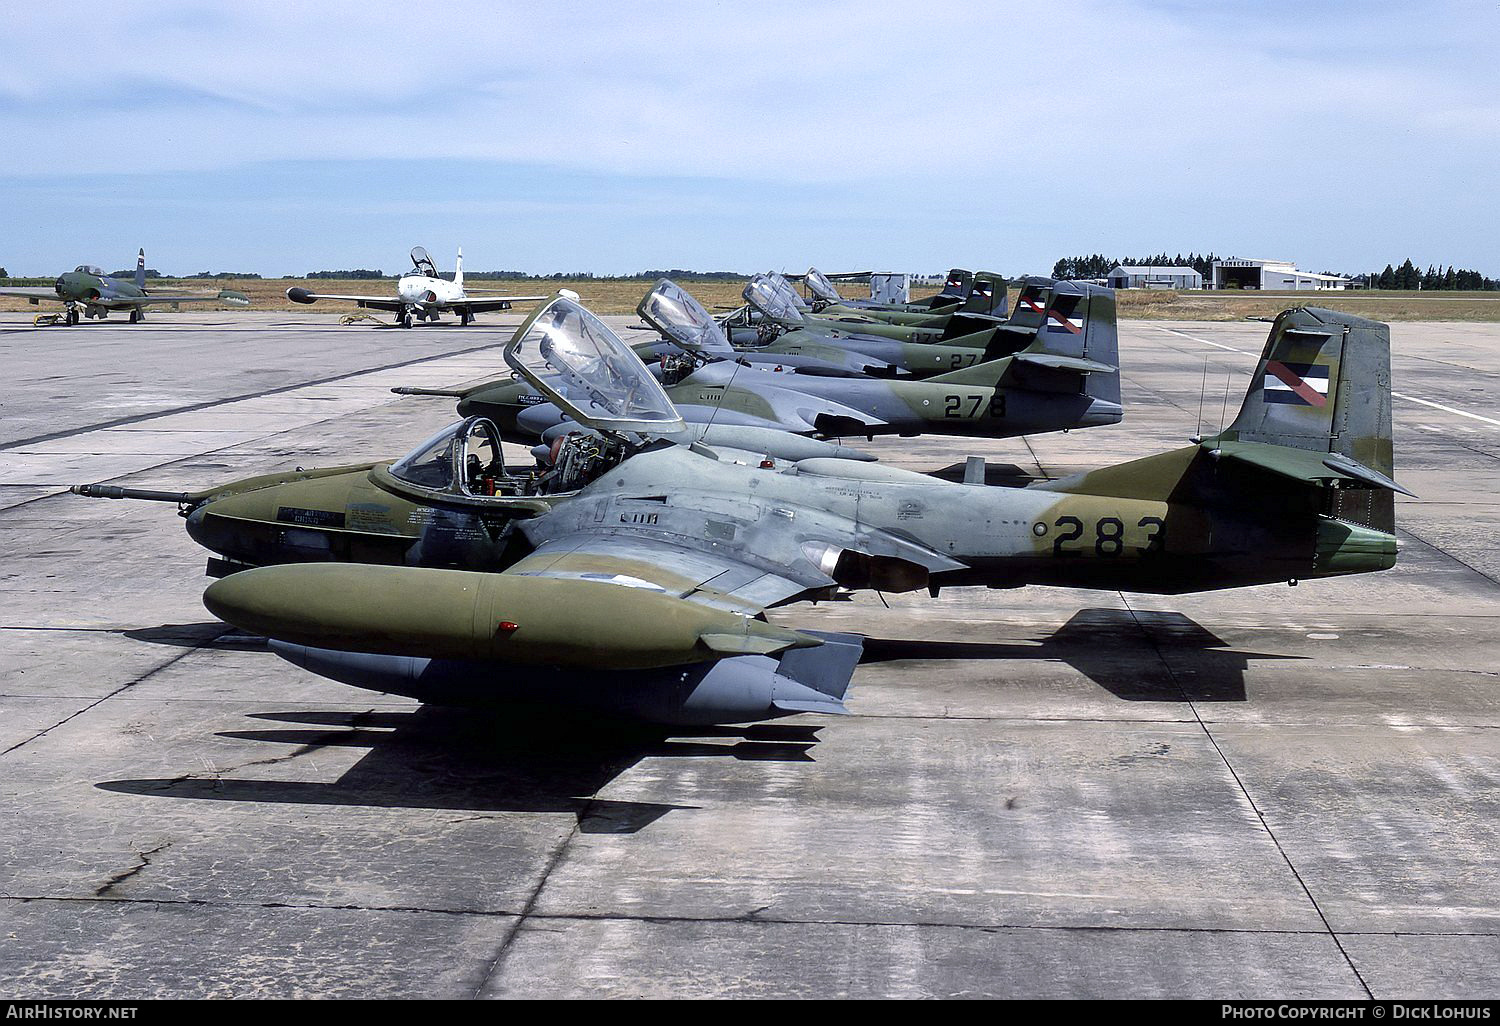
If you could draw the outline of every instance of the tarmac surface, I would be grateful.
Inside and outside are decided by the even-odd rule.
[[[1397,478],[1421,498],[1398,500],[1401,564],[1383,575],[1174,597],[1038,588],[878,597],[777,611],[777,622],[858,631],[870,637],[845,718],[802,717],[754,727],[687,732],[597,731],[430,708],[310,676],[214,620],[201,606],[204,558],[168,504],[88,500],[62,493],[79,481],[184,489],[270,471],[399,456],[452,418],[448,400],[393,397],[392,384],[449,385],[498,375],[513,315],[470,328],[338,326],[330,316],[254,313],[155,315],[146,323],[34,329],[25,313],[0,317],[0,837],[0,997],[201,996],[1117,996],[1391,998],[1500,997],[1500,325],[1404,323],[1393,326]],[[1263,323],[1124,323],[1125,424],[1022,440],[886,439],[856,443],[896,465],[932,471],[975,453],[1049,477],[1169,448],[1234,414],[1266,334]]]

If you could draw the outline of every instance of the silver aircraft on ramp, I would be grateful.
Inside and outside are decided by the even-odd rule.
[[[397,313],[396,324],[409,329],[415,320],[438,321],[440,312],[451,311],[459,314],[461,326],[469,326],[475,313],[511,309],[512,303],[543,301],[549,296],[470,295],[464,286],[461,248],[457,253],[455,275],[451,281],[442,277],[425,249],[419,245],[410,252],[414,267],[398,279],[395,296],[378,296],[316,293],[301,287],[290,287],[285,294],[290,301],[305,304],[326,301],[354,302],[358,307]],[[498,290],[472,290],[488,293]]]

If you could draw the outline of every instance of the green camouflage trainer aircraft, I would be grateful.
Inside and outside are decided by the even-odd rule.
[[[958,313],[1003,321],[1006,302],[1006,286],[1004,276],[980,271],[966,301],[954,310],[927,315],[906,315],[910,318],[924,323],[887,323],[859,313],[822,318],[813,314],[812,309],[784,276],[775,273],[756,276],[745,287],[743,295],[747,302],[747,326],[758,327],[768,322],[786,332],[800,330],[835,338],[870,339],[891,339],[908,342],[939,343],[973,332],[976,328]],[[981,274],[986,285],[980,286]]]
[[[889,303],[872,298],[864,299],[846,299],[839,293],[833,280],[867,279],[870,272],[857,272],[826,275],[813,266],[806,274],[798,277],[805,282],[817,309],[836,308],[838,312],[876,313],[882,312],[926,314],[939,311],[946,307],[961,304],[967,300],[973,281],[973,272],[962,268],[954,268],[949,271],[943,289],[934,295],[906,303]]]
[[[809,295],[807,311],[823,319],[837,319],[843,322],[869,321],[918,327],[940,327],[946,324],[950,316],[960,310],[1001,316],[1005,314],[1006,278],[994,272],[949,272],[953,274],[961,273],[967,277],[958,279],[958,286],[967,290],[953,302],[932,306],[924,304],[917,309],[897,309],[878,306],[860,306],[843,299],[832,281],[815,267],[811,267],[801,278]]]
[[[928,377],[981,362],[1000,328],[1007,341],[1017,340],[1016,329],[1024,330],[1025,339],[1010,346],[1011,351],[1024,348],[1039,332],[1053,280],[1041,278],[1026,279],[1016,309],[1004,321],[976,313],[965,320],[975,330],[932,345],[881,338],[835,337],[806,330],[783,331],[768,327],[750,339],[732,343],[722,325],[682,286],[663,278],[643,298],[636,310],[645,322],[661,334],[662,340],[636,344],[633,348],[644,360],[679,359],[685,351],[695,358],[738,360],[802,372],[835,375],[864,374],[883,377]]]
[[[146,290],[144,249],[140,249],[133,281],[108,275],[96,266],[82,265],[59,276],[53,287],[0,287],[0,295],[24,297],[34,306],[43,301],[63,303],[63,323],[76,326],[80,319],[80,306],[85,317],[105,319],[109,311],[128,310],[130,324],[145,320],[145,308],[152,304],[178,304],[192,302],[213,302],[236,306],[248,306],[250,301],[243,293],[225,288],[214,294],[153,291]]]
[[[863,589],[906,592],[968,586],[1009,588],[1032,584],[1171,594],[1378,571],[1395,564],[1390,396],[1388,327],[1320,308],[1289,310],[1276,319],[1240,412],[1228,429],[1182,448],[1092,472],[1020,488],[987,485],[981,459],[961,483],[881,465],[819,457],[790,461],[673,439],[685,428],[665,393],[627,346],[575,300],[559,294],[520,326],[504,357],[530,386],[567,410],[577,425],[524,469],[505,466],[495,424],[476,416],[446,429],[399,461],[266,476],[188,494],[78,485],[79,495],[175,501],[193,538],[224,558],[203,602],[229,624],[268,637],[275,652],[312,671],[350,684],[437,703],[601,710],[672,723],[740,723],[798,712],[841,712],[863,638],[768,623],[766,610]]]
[[[1113,424],[1122,420],[1114,291],[1098,286],[1059,282],[1050,291],[1044,328],[1003,334],[992,326],[989,349],[950,351],[953,371],[919,380],[821,374],[729,360],[665,362],[658,370],[675,409],[690,424],[755,427],[826,438],[933,433],[982,437],[1007,437]],[[397,393],[456,397],[461,416],[485,416],[498,423],[506,440],[517,442],[550,441],[571,424],[565,411],[515,376],[461,390],[398,388]]]
[[[888,364],[902,372],[924,371],[928,374],[967,365],[975,360],[951,362],[953,348],[981,351],[986,347],[991,329],[1008,321],[1004,313],[1008,289],[1004,277],[987,272],[976,273],[968,300],[941,316],[942,323],[925,326],[886,324],[850,319],[829,320],[810,317],[791,285],[779,275],[763,275],[751,280],[742,291],[748,308],[759,316],[754,337],[735,330],[730,335],[737,346],[787,345],[837,345],[853,351],[886,357]]]

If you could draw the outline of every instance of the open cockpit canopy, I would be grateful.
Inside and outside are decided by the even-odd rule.
[[[810,311],[811,307],[794,285],[783,275],[778,272],[771,272],[767,277],[773,282],[775,286],[797,309],[805,314]]]
[[[75,268],[75,273],[81,273],[103,278],[106,273],[99,267],[95,265],[80,265]]]
[[[664,278],[643,298],[637,309],[640,316],[649,324],[682,348],[714,355],[732,357],[733,348],[719,323],[691,294],[674,282]]]
[[[748,303],[766,317],[781,324],[801,324],[805,319],[795,300],[795,294],[788,283],[776,276],[761,275],[752,279],[745,287],[742,294]]]
[[[434,263],[425,248],[420,245],[412,249],[410,254],[413,266],[409,274],[416,274],[434,278],[440,277]]]
[[[808,288],[817,299],[829,303],[838,303],[843,300],[834,283],[815,267],[810,267],[806,273],[805,280]]]
[[[537,310],[521,325],[503,354],[508,365],[577,422],[600,430],[659,434],[680,432],[685,424],[663,389],[634,352],[606,324],[576,301],[574,295],[561,293]]]

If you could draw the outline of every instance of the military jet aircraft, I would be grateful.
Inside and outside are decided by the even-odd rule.
[[[1006,278],[993,272],[949,272],[963,276],[955,280],[950,277],[950,283],[963,292],[954,296],[955,302],[949,302],[945,291],[930,299],[944,301],[936,304],[906,304],[899,308],[862,301],[848,301],[843,299],[832,282],[814,266],[801,278],[811,296],[810,311],[823,318],[836,318],[842,321],[872,320],[877,322],[924,327],[945,325],[951,314],[961,310],[1003,317],[1006,312]],[[974,292],[980,293],[979,301],[971,301]]]
[[[674,406],[689,423],[755,426],[826,438],[929,433],[990,437],[1005,437],[1118,423],[1121,417],[1114,293],[1105,287],[1062,282],[1050,290],[1044,329],[1003,333],[992,327],[990,348],[978,351],[950,350],[956,370],[921,380],[842,377],[777,370],[763,363],[668,361],[657,369]],[[507,441],[547,441],[570,429],[565,411],[522,381],[508,378],[460,390],[397,388],[398,393],[457,397],[460,416],[486,416],[499,424]]]
[[[761,275],[748,282],[742,293],[749,307],[760,314],[760,330],[763,335],[770,324],[773,332],[803,332],[848,343],[872,342],[887,339],[923,345],[975,346],[977,334],[1006,320],[1007,284],[1003,276],[989,272],[975,272],[969,297],[962,304],[928,315],[904,314],[880,315],[905,319],[897,321],[875,321],[866,316],[817,317],[785,278],[779,275]]]
[[[1379,571],[1396,562],[1391,443],[1388,327],[1358,317],[1312,308],[1286,311],[1276,319],[1239,414],[1225,431],[1158,455],[1024,488],[987,486],[982,464],[960,484],[877,464],[817,457],[790,462],[664,439],[684,426],[663,390],[625,343],[574,300],[560,294],[521,325],[504,354],[508,365],[579,424],[524,471],[504,465],[496,424],[475,416],[446,429],[399,461],[254,478],[199,492],[173,494],[102,485],[75,486],[79,495],[176,501],[195,540],[243,566],[206,589],[205,606],[232,625],[270,638],[273,650],[309,670],[347,683],[435,702],[597,708],[675,723],[743,722],[794,712],[841,712],[862,639],[770,624],[765,610],[856,590],[912,592],[962,586],[1019,587],[1025,584],[1178,593]]]
[[[753,337],[732,343],[722,326],[687,290],[668,279],[661,279],[638,305],[637,313],[663,336],[662,341],[637,344],[634,348],[644,359],[679,360],[683,350],[702,360],[728,359],[809,373],[842,374],[860,373],[885,377],[928,377],[981,362],[1000,328],[1011,344],[1003,352],[1019,351],[1031,342],[1040,328],[1053,280],[1033,277],[1022,284],[1023,301],[1010,318],[1000,319],[975,310],[952,321],[945,337],[934,343],[910,343],[891,339],[838,336],[799,329],[784,332],[767,321]],[[1016,328],[1027,332],[1023,341],[1017,341]],[[757,302],[781,302],[778,297]]]
[[[464,286],[461,248],[457,253],[455,274],[451,281],[442,277],[425,249],[419,245],[410,252],[413,268],[398,278],[395,296],[365,296],[316,293],[301,287],[290,287],[286,293],[288,300],[308,305],[323,300],[353,302],[359,307],[393,312],[397,314],[395,323],[404,328],[411,328],[415,319],[437,321],[442,311],[457,311],[462,326],[469,326],[475,313],[498,310],[509,310],[514,302],[532,302],[546,300],[548,296],[471,296]],[[481,289],[474,292],[494,292]]]
[[[104,320],[110,311],[128,310],[130,324],[145,320],[145,307],[154,304],[176,304],[196,302],[213,302],[236,306],[248,306],[250,301],[242,292],[226,289],[213,293],[147,291],[146,286],[144,249],[140,249],[133,281],[108,275],[95,265],[80,265],[72,271],[61,274],[52,288],[38,287],[0,287],[0,295],[24,297],[34,306],[44,301],[63,303],[63,322],[69,326],[79,324],[81,306],[83,316]]]
[[[759,314],[760,326],[769,322],[783,331],[801,330],[830,337],[866,340],[883,338],[926,344],[947,342],[1004,319],[1007,296],[1005,277],[989,272],[977,272],[968,299],[959,306],[928,314],[888,314],[842,313],[831,316],[818,316],[781,274],[760,275],[748,282],[743,292],[749,308]],[[876,315],[895,320],[875,320]]]
[[[975,273],[963,268],[952,268],[947,276],[943,289],[930,297],[906,303],[890,303],[875,299],[845,299],[838,291],[832,279],[868,277],[868,272],[828,275],[821,272],[815,267],[810,267],[806,274],[798,277],[804,282],[813,301],[815,312],[832,307],[838,312],[927,314],[939,311],[946,307],[961,305],[968,297]]]

